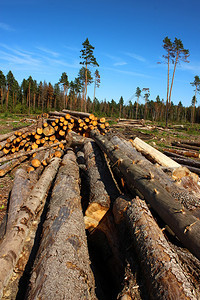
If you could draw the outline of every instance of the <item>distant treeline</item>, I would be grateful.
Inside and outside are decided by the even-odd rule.
[[[0,112],[21,113],[36,113],[47,112],[51,110],[61,110],[64,108],[75,110],[82,110],[93,113],[99,116],[113,117],[146,119],[154,121],[165,121],[166,108],[164,100],[157,96],[155,101],[151,100],[145,101],[145,105],[139,103],[137,108],[137,101],[130,101],[126,105],[122,96],[118,101],[112,99],[111,101],[104,100],[100,100],[95,97],[94,100],[87,96],[85,104],[84,91],[84,78],[77,78],[69,83],[68,81],[62,80],[67,74],[63,73],[59,82],[54,85],[50,83],[40,81],[39,83],[30,76],[28,79],[23,79],[21,86],[14,77],[14,76],[10,70],[6,76],[0,70]],[[188,107],[184,107],[180,101],[178,105],[174,105],[172,101],[169,110],[169,121],[174,122],[191,122],[193,106]],[[200,106],[195,109],[195,122],[200,124]],[[84,77],[84,69],[82,73]]]

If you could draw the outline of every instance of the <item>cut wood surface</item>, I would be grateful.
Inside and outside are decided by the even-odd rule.
[[[19,153],[15,153],[7,156],[5,157],[0,158],[0,163],[5,162],[21,157],[25,155],[30,155],[36,152],[43,151],[41,150],[46,150],[53,147],[59,146],[61,143],[64,144],[66,143],[66,140],[63,140],[63,141],[53,144],[45,146],[46,147],[42,147],[28,151],[29,152],[25,151],[20,151]]]
[[[32,129],[36,128],[36,124],[32,124],[32,125],[21,128],[19,131],[14,130],[16,131],[12,131],[8,133],[0,135],[0,142],[5,140],[11,137],[12,136],[14,136],[16,132],[19,132],[24,133],[30,130],[34,130]]]
[[[110,203],[118,196],[118,192],[114,182],[111,174],[109,170],[104,156],[102,152],[98,146],[93,142],[86,142],[83,149],[84,150],[87,169],[88,170],[90,185],[90,191],[89,204],[86,210],[85,215],[85,221],[86,229],[96,227],[99,222],[110,208]]]
[[[155,162],[156,162],[165,167],[172,168],[177,168],[181,166],[181,165],[174,161],[170,158],[165,155],[156,149],[146,143],[137,137],[133,140],[133,144],[137,150],[143,154],[143,155],[148,156]]]
[[[94,291],[95,285],[93,275],[91,271],[86,239],[81,203],[79,184],[79,169],[76,161],[76,157],[72,150],[68,150],[62,161],[56,180],[51,197],[47,219],[44,224],[42,240],[34,266],[31,281],[31,285],[28,299],[96,299]]]
[[[168,243],[162,231],[158,226],[151,213],[146,203],[138,197],[128,201],[126,209],[123,209],[123,216],[129,229],[138,257],[144,280],[145,280],[148,293],[151,299],[196,299],[197,296],[194,290],[194,287],[187,277],[185,270],[181,267],[177,256]],[[124,197],[120,197],[116,200],[119,206],[122,201],[121,207],[124,207]]]
[[[71,115],[77,117],[84,118],[86,118],[84,117],[89,118],[90,114],[91,115],[90,113],[75,111],[63,109],[62,112],[64,112],[66,114],[67,113]]]
[[[34,235],[36,234],[30,231],[31,227],[34,221],[38,224],[40,220],[40,216],[43,210],[47,193],[56,174],[60,162],[60,158],[54,158],[51,163],[44,171],[39,180],[33,189],[27,200],[17,213],[15,224],[6,234],[0,246],[0,298],[2,298],[4,294],[8,295],[10,291],[5,288],[9,285],[9,280],[13,281],[19,271],[16,266],[20,258],[26,260],[27,263],[29,255],[26,255],[23,251],[23,247],[27,238],[29,240],[29,244],[34,242],[34,238],[31,239],[29,235]],[[35,232],[38,227],[35,224]],[[23,263],[21,261],[20,265]],[[25,269],[25,263],[24,266]]]
[[[91,135],[97,143],[101,148],[108,156],[111,159],[112,163],[117,165],[132,193],[135,194],[135,189],[137,189],[152,206],[153,208],[158,214],[177,236],[186,248],[188,248],[196,257],[200,259],[200,220],[196,217],[191,214],[187,209],[183,209],[182,204],[174,199],[159,183],[159,182],[152,178],[150,178],[149,174],[137,165],[133,164],[132,160],[127,157],[120,149],[115,149],[112,143],[107,140],[104,136],[102,136],[95,131],[91,131]]]

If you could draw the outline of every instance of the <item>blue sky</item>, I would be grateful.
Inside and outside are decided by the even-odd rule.
[[[183,63],[177,67],[172,95],[172,100],[176,105],[180,101],[186,106],[190,105],[195,90],[190,84],[194,79],[195,74],[200,76],[200,20],[199,16],[200,6],[200,0],[170,0],[166,1],[158,0],[83,0],[66,1],[62,0],[0,0],[0,69],[6,75],[10,69],[17,80],[21,84],[22,79],[31,76],[38,81],[45,81],[55,84],[61,76],[62,72],[66,72],[70,81],[76,77],[81,66],[79,58],[83,43],[87,37],[91,44],[95,47],[94,54],[100,66],[99,70],[101,78],[101,84],[96,93],[97,99],[110,101],[114,99],[117,103],[122,95],[126,104],[131,99],[135,101],[134,95],[137,87],[150,89],[150,100],[155,100],[157,94],[166,101],[167,64],[157,64],[163,60],[162,55],[165,54],[162,41],[167,35],[172,41],[176,37],[181,39],[185,48],[190,50],[189,64]],[[88,89],[88,95],[93,99],[93,84]],[[197,96],[197,105],[200,105],[200,97]],[[96,68],[90,68],[93,73]],[[140,103],[145,102],[141,97]]]

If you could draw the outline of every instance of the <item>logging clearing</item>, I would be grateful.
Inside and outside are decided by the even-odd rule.
[[[142,120],[118,119],[116,126],[111,126],[105,117],[97,117],[89,113],[67,110],[50,112],[41,116],[30,126],[0,136],[0,299],[98,299],[102,300],[117,299],[200,299],[200,197],[199,176],[200,164],[198,152],[200,145],[199,140],[188,141],[171,139],[161,150],[152,138],[155,126]],[[160,127],[156,131],[161,135],[166,131]]]

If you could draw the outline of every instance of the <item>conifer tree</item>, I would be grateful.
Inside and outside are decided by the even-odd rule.
[[[87,88],[88,82],[87,71],[89,66],[99,66],[99,65],[96,60],[96,59],[93,54],[93,50],[95,49],[89,42],[88,38],[86,38],[86,40],[82,43],[83,47],[83,49],[79,52],[81,52],[81,56],[79,57],[83,60],[79,63],[85,66],[85,83],[84,94],[85,108],[85,112],[86,110],[86,104]]]

